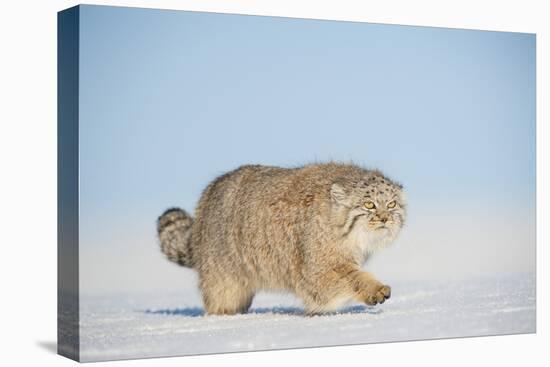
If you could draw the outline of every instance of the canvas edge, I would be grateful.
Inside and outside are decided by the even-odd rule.
[[[58,237],[57,254],[58,263],[57,268],[57,353],[68,358],[80,361],[79,308],[79,155],[79,29],[80,8],[77,6],[58,12],[57,17],[57,109],[58,118],[57,131],[57,210],[57,233]]]

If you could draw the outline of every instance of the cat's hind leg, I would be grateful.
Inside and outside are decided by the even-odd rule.
[[[241,282],[225,278],[224,280],[219,279],[201,279],[201,290],[204,304],[207,314],[220,315],[231,315],[239,313],[246,313],[251,305],[254,295],[254,291],[246,286]]]

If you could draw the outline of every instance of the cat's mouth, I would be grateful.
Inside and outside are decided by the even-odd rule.
[[[371,224],[370,227],[374,230],[378,231],[379,230],[390,230],[390,229],[387,224],[381,223],[374,223],[376,224]]]

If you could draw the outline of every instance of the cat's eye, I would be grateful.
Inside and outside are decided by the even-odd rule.
[[[368,201],[364,203],[364,207],[367,209],[373,209],[375,208],[375,204],[371,201]]]
[[[392,209],[396,207],[396,202],[394,201],[392,201],[387,204],[387,208]]]

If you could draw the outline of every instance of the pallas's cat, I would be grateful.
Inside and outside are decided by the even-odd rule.
[[[282,290],[292,292],[302,300],[307,313],[313,314],[336,310],[350,301],[357,301],[372,305],[383,302],[390,297],[390,287],[380,282],[371,274],[362,270],[362,266],[371,253],[390,244],[397,236],[405,221],[406,205],[402,187],[376,170],[367,170],[353,164],[325,163],[293,168],[284,168],[256,165],[247,165],[222,175],[209,184],[202,194],[193,218],[182,209],[170,208],[158,218],[157,227],[161,248],[170,260],[198,271],[201,292],[207,314],[231,314],[247,312],[255,293],[261,290]]]

